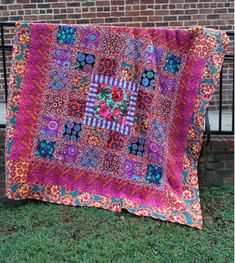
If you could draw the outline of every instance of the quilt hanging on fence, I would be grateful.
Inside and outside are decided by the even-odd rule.
[[[37,199],[58,204],[99,207],[119,212],[124,209],[136,215],[146,216],[187,225],[197,228],[203,228],[198,186],[197,164],[202,142],[204,126],[204,116],[218,80],[229,38],[224,32],[202,27],[194,27],[187,29],[144,28],[111,26],[72,25],[61,25],[37,23],[17,23],[15,35],[7,112],[6,163],[6,194],[8,198],[16,200],[28,198]]]

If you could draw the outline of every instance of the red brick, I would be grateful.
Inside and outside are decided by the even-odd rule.
[[[97,16],[98,17],[109,17],[110,15],[110,13],[99,13],[98,11]]]
[[[84,19],[85,18],[95,18],[96,17],[96,13],[91,13],[87,12],[89,13],[83,14]],[[73,15],[74,15],[74,14],[73,13]],[[69,18],[69,15],[68,16]],[[81,16],[81,15],[80,14],[80,16]],[[71,16],[71,18],[72,18],[72,17]]]
[[[173,15],[183,15],[184,14],[184,10],[170,10],[170,14]]]
[[[51,4],[52,8],[64,8],[66,6],[65,3],[61,2],[59,3],[53,3]]]
[[[183,23],[181,22],[175,21],[171,21],[170,23],[169,21],[169,26],[174,27],[182,27],[183,25]]]
[[[192,16],[186,15],[188,16],[178,16],[178,20],[186,21],[187,20],[192,20]]]
[[[151,16],[150,18],[149,16],[149,21],[162,21],[162,17],[160,16]]]
[[[132,22],[133,20],[133,18],[131,17],[121,17],[120,20],[120,22]]]
[[[218,139],[220,140],[217,140],[211,141],[210,147],[213,152],[225,152],[225,147],[226,145],[224,140]]]
[[[126,0],[126,4],[128,5],[139,4],[139,0]],[[146,0],[143,2],[145,3],[146,1]]]
[[[169,10],[155,10],[155,15],[165,17],[167,15],[169,15]]]
[[[139,16],[140,14],[140,12],[138,11],[130,11],[125,13],[127,14],[125,15],[130,16]]]
[[[96,6],[109,6],[110,4],[110,2],[108,1],[96,1]]]
[[[92,18],[94,19],[90,19],[90,23],[93,24],[99,24],[104,23],[104,18]]]
[[[112,5],[124,5],[124,1],[116,0],[112,0]]]
[[[226,146],[226,151],[229,152],[234,152],[234,141],[232,140],[228,140],[228,142],[227,140],[225,144]]]
[[[111,18],[105,18],[105,23],[114,23],[118,22],[118,18],[114,18],[110,17]]]
[[[111,12],[111,16],[122,17],[120,16],[125,16],[124,12]]]
[[[141,21],[139,22],[146,21],[147,23],[147,17],[134,17],[134,21],[137,22],[138,22]]]
[[[141,10],[140,15],[143,16],[150,16],[154,15],[154,10]]]
[[[199,12],[199,10],[197,9],[188,9],[190,10],[185,10],[185,14],[198,14]],[[200,10],[200,14],[201,12],[203,10]]]
[[[177,16],[165,16],[164,19],[164,21],[177,21]]]

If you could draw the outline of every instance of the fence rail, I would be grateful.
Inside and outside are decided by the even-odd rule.
[[[222,67],[220,76],[219,87],[219,108],[218,129],[216,130],[211,130],[210,127],[208,111],[206,114],[206,122],[205,133],[210,140],[210,134],[231,135],[235,134],[234,133],[234,76],[233,74],[232,99],[232,114],[231,123],[232,129],[228,131],[229,130],[224,130],[222,126],[222,116],[223,108],[222,110],[223,102],[223,97],[222,99],[223,91],[223,67]],[[0,49],[2,53],[3,71],[4,80],[5,98],[7,104],[8,85],[7,80],[6,58],[6,51],[12,51],[13,46],[5,44],[5,41],[4,28],[8,27],[15,27],[15,23],[4,22],[0,22],[1,42]],[[225,55],[225,61],[232,61],[233,65],[233,70],[234,68],[234,55]],[[229,37],[233,39],[234,37],[234,32],[226,32]],[[5,128],[5,124],[0,124],[0,128]]]

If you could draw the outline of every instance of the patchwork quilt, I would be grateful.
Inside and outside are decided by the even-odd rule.
[[[16,27],[7,111],[6,148],[6,197],[16,200],[30,198],[65,205],[98,207],[118,212],[124,209],[138,216],[146,216],[187,225],[197,228],[202,228],[202,219],[198,184],[197,165],[203,137],[204,125],[204,116],[218,80],[229,39],[224,32],[203,27],[194,27],[186,29],[151,28],[81,25],[61,25],[41,23],[17,23]]]

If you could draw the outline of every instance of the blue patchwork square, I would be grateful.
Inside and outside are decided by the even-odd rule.
[[[69,80],[69,76],[68,73],[64,72],[60,72],[55,69],[51,69],[53,70],[50,73],[50,80],[49,87],[55,89],[53,90],[57,90],[64,89],[65,88]]]
[[[80,123],[73,122],[71,121],[67,121],[64,126],[63,133],[63,135],[66,139],[70,140],[75,141],[79,140],[81,133],[82,128],[82,124]]]
[[[146,178],[145,178],[147,183],[150,183],[158,185],[162,183],[162,178],[163,168],[157,165],[153,164],[148,164],[148,168]]]
[[[37,155],[35,156],[40,156],[44,158],[51,159],[53,156],[54,151],[55,147],[55,144],[57,143],[48,140],[40,139],[38,141],[38,145],[37,150],[35,154]]]
[[[168,53],[166,55],[165,65],[164,66],[164,70],[166,70],[172,73],[173,74],[178,74],[178,73],[180,69],[181,61],[182,61],[181,57]]]
[[[145,145],[145,139],[143,138],[138,138],[134,137],[130,139],[128,146],[128,154],[136,155],[137,156],[144,157],[145,155],[145,150],[146,152]]]
[[[78,52],[76,60],[76,64],[75,69],[78,70],[82,70],[83,72],[92,73],[93,68],[95,61],[95,56],[90,54],[79,52]]]
[[[65,25],[59,25],[58,33],[57,37],[57,41],[59,44],[63,44],[74,45],[76,36],[76,27],[69,26]]]
[[[141,78],[141,82],[140,84],[145,87],[147,87],[151,89],[154,89],[156,85],[157,77],[157,73],[151,69],[150,68],[146,68],[144,72],[142,74]]]

